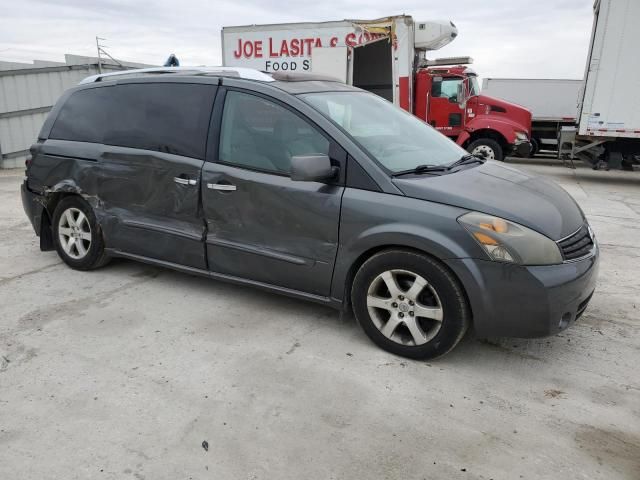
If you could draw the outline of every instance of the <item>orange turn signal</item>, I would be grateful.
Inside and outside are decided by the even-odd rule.
[[[487,245],[498,245],[498,242],[489,236],[483,233],[479,232],[474,232],[473,234],[476,239],[482,244]]]

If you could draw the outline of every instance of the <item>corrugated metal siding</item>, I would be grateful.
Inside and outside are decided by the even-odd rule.
[[[2,150],[4,155],[27,149],[36,141],[38,133],[47,116],[47,112],[7,118],[0,118],[0,138],[2,141]]]
[[[20,73],[20,70],[15,70],[13,75],[0,75],[0,113],[24,110],[53,105],[64,90],[74,85],[87,76],[97,73],[96,69],[87,67],[80,70],[75,70],[46,72],[46,67],[42,73]]]
[[[0,70],[0,168],[10,168],[22,166],[29,155],[25,153],[36,140],[41,127],[45,120],[49,110],[65,90],[77,84],[84,78],[98,73],[97,66],[93,64],[81,65],[76,64],[72,65],[60,64],[56,66],[35,67],[10,70]],[[117,70],[105,65],[103,71]],[[34,109],[40,109],[36,112],[30,111]]]
[[[97,73],[97,68],[88,65],[81,67],[77,66],[65,71],[52,71],[47,67],[40,69],[30,69],[24,73],[19,70],[4,72],[0,75],[0,151],[2,155],[0,159],[0,168],[10,168],[22,166],[29,155],[25,152],[36,140],[40,129],[47,116],[48,111],[28,112],[34,109],[51,108],[65,90],[75,85],[85,77]]]

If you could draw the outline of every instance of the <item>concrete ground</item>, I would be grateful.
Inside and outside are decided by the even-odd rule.
[[[420,362],[395,357],[375,347],[352,321],[324,307],[131,262],[117,260],[102,270],[86,273],[72,271],[52,252],[43,253],[19,202],[20,175],[0,175],[0,479],[491,479],[640,479],[640,172],[594,172],[585,168],[570,171],[553,161],[537,160],[517,163],[558,181],[584,208],[601,244],[602,258],[598,289],[586,313],[574,327],[555,337],[537,340],[478,340],[469,334],[453,352],[438,361]]]

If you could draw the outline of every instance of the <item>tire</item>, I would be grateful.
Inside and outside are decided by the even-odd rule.
[[[463,289],[455,277],[438,261],[424,254],[412,251],[395,249],[380,252],[365,261],[356,274],[352,285],[351,298],[354,314],[358,322],[372,341],[385,350],[394,354],[415,359],[429,359],[444,355],[453,349],[463,337],[470,323],[471,314]]]
[[[532,138],[531,141],[531,145],[532,147],[529,156],[529,158],[533,158],[539,152],[540,146],[540,140],[536,138]]]
[[[69,196],[60,201],[54,212],[52,229],[54,245],[61,259],[73,269],[86,271],[98,268],[106,264],[109,258],[105,252],[102,233],[92,208],[85,200],[78,196]]]
[[[630,156],[625,156],[625,157],[622,162],[621,169],[627,171],[634,171],[634,166],[633,168],[634,163],[634,159],[632,155],[628,155]]]
[[[467,151],[472,154],[477,154],[484,155],[488,159],[503,161],[503,150],[500,144],[496,141],[490,138],[480,138],[468,144]]]

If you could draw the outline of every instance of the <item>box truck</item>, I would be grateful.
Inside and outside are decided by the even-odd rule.
[[[579,100],[577,125],[561,129],[559,140],[559,158],[580,159],[590,163],[596,168],[603,162],[607,168],[621,168],[632,169],[634,164],[640,164],[640,63],[637,58],[637,48],[640,43],[640,0],[596,0],[594,4],[594,19],[583,87]]]
[[[527,156],[530,150],[531,113],[523,107],[480,94],[476,73],[467,65],[472,61],[466,57],[450,59],[427,60],[427,52],[439,49],[453,41],[458,33],[456,26],[450,21],[417,22],[405,14],[374,20],[347,20],[328,22],[224,27],[221,32],[223,65],[228,66],[248,67],[267,72],[286,71],[324,74],[379,95],[422,119],[473,153],[500,160],[514,151]]]
[[[577,117],[578,101],[583,82],[579,79],[527,79],[505,78],[484,78],[482,85],[483,94],[503,99],[516,104],[522,105],[532,112],[531,157],[541,150],[557,151],[558,136],[562,127],[575,125]]]

